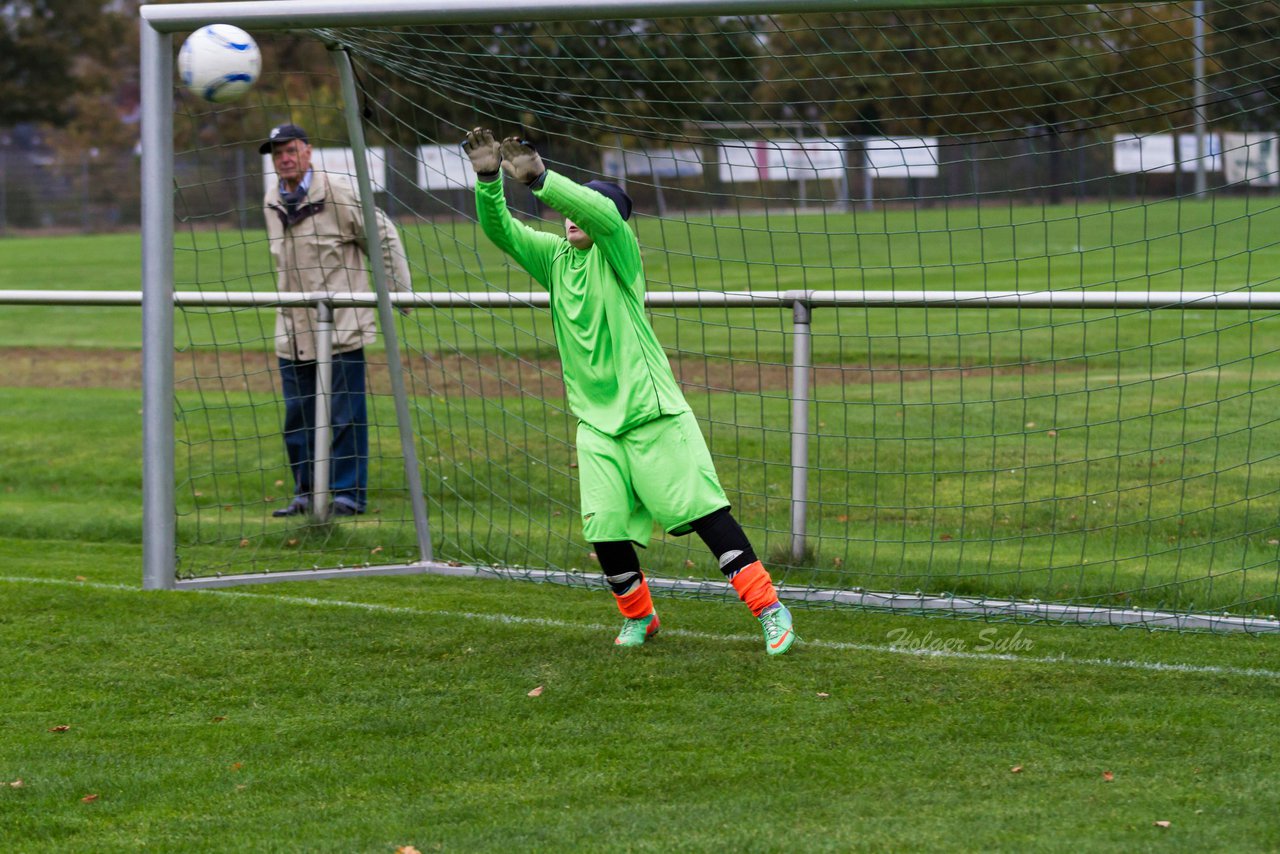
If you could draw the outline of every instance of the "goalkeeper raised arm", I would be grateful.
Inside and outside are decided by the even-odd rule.
[[[580,184],[545,168],[536,150],[513,136],[498,143],[489,129],[475,128],[462,143],[475,171],[478,220],[485,234],[548,291],[569,406],[579,420],[576,434],[583,532],[595,552],[625,620],[615,644],[638,647],[659,630],[659,622],[634,545],[647,546],[655,519],[673,536],[696,532],[712,551],[721,570],[762,625],[768,654],[784,654],[795,641],[791,614],[779,600],[770,577],[733,515],[702,435],[647,318],[644,305],[645,282],[638,241],[627,222],[633,202],[619,185],[598,180]],[[565,237],[534,230],[510,216],[501,180],[503,172],[529,186],[538,199],[564,216]]]

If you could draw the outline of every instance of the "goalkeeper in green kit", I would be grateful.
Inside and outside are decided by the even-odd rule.
[[[779,600],[770,577],[729,508],[704,439],[648,321],[644,305],[645,282],[638,240],[628,224],[632,202],[619,185],[597,180],[581,185],[545,168],[535,149],[513,136],[499,143],[488,129],[476,128],[467,134],[463,147],[477,175],[476,198],[479,223],[487,236],[550,293],[552,317],[570,410],[579,418],[576,436],[584,536],[592,545],[625,620],[615,644],[638,647],[659,630],[659,622],[634,545],[647,545],[655,518],[671,535],[697,533],[719,561],[720,568],[762,626],[768,654],[784,654],[795,641],[791,614]],[[507,209],[501,177],[502,171],[529,186],[537,198],[564,216],[565,237],[538,231],[515,220]]]

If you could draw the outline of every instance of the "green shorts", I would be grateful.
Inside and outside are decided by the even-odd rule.
[[[580,421],[577,431],[577,449],[584,539],[590,542],[632,541],[644,547],[651,537],[654,519],[669,533],[678,535],[690,532],[689,523],[729,505],[695,416],[690,412],[660,417],[611,438]]]

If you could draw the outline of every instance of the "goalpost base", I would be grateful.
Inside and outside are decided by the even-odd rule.
[[[1219,632],[1280,633],[1280,623],[1277,619],[1232,615],[1192,614],[1145,609],[1123,609],[1009,600],[987,600],[964,597],[776,586],[779,598],[788,602],[853,608],[865,610],[947,615],[998,621],[1041,622]],[[229,575],[177,580],[176,589],[202,589],[284,581],[308,581],[383,575],[427,575],[508,580],[513,577],[536,582],[607,589],[603,574],[466,565],[454,562],[424,561],[404,564],[361,567],[341,567],[296,571]],[[707,595],[713,598],[735,598],[737,593],[727,581],[683,579],[648,576],[649,587],[657,591]]]

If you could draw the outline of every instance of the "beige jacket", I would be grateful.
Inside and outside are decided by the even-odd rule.
[[[277,272],[277,287],[280,292],[366,293],[372,291],[367,264],[368,249],[358,194],[352,180],[343,175],[331,175],[315,170],[306,196],[291,217],[282,201],[278,186],[268,192],[263,202],[268,241]],[[316,359],[314,327],[317,309],[280,307],[277,312],[275,336],[277,356],[291,360],[308,361]],[[375,309],[363,307],[343,307],[334,310],[333,353],[341,353],[361,348],[376,340]],[[393,222],[380,209],[377,213],[383,256],[392,290],[410,291],[411,277],[403,246]]]

